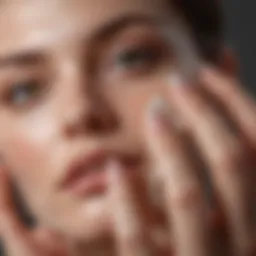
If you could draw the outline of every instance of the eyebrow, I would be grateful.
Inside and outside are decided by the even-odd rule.
[[[152,16],[139,13],[141,14],[127,14],[117,18],[111,21],[106,23],[90,36],[93,42],[99,42],[113,36],[121,30],[136,24],[155,25],[160,24],[159,19],[157,19]],[[5,56],[0,56],[0,68],[17,67],[31,66],[39,64],[44,62],[45,58],[45,54],[39,49],[37,50],[30,50],[20,51],[9,54]]]
[[[27,66],[36,65],[43,62],[44,61],[44,57],[41,51],[36,51],[30,50],[22,52],[22,51],[12,53],[12,54],[1,57],[0,58],[0,68],[4,68],[16,66],[18,67],[21,66]]]
[[[113,36],[121,30],[125,29],[126,28],[137,24],[152,25],[156,26],[160,24],[164,21],[162,20],[156,19],[153,15],[143,14],[139,13],[141,14],[127,14],[117,18],[105,24],[101,27],[95,32],[93,34],[91,37],[98,41],[99,40],[104,40],[108,38]]]

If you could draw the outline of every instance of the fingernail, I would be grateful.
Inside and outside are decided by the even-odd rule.
[[[166,123],[168,122],[169,116],[168,106],[167,104],[161,97],[157,96],[151,102],[149,108],[149,120],[150,124],[153,129],[153,130],[158,132],[162,130],[165,126],[166,128]]]
[[[174,92],[176,96],[174,98],[174,100],[179,99],[180,96],[186,95],[188,92],[192,91],[194,87],[198,84],[197,79],[198,78],[194,78],[190,80],[188,80],[177,73],[173,73],[169,78],[169,87],[171,92],[170,93]],[[176,97],[177,96],[178,96],[178,98]]]
[[[150,102],[149,111],[151,118],[156,119],[160,119],[158,118],[164,119],[162,118],[167,118],[169,113],[168,109],[168,105],[167,104],[161,97],[157,96]]]
[[[107,164],[107,171],[110,184],[111,183],[112,183],[120,179],[120,175],[121,175],[122,168],[119,162],[117,161],[119,160],[113,159],[109,159],[108,163]]]
[[[183,80],[180,75],[176,74],[178,73],[173,73],[172,75],[171,73],[170,79],[169,81],[171,86],[174,87],[180,87],[185,85],[184,81]]]
[[[167,105],[165,101],[159,96],[157,96],[151,101],[150,106],[150,111],[152,114],[159,115],[159,114],[162,115],[166,115],[167,113]]]

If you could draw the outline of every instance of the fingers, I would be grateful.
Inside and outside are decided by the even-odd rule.
[[[30,242],[31,238],[28,231],[18,218],[14,203],[12,196],[12,190],[10,181],[8,179],[7,175],[2,168],[0,171],[0,234],[3,241],[6,249],[10,255],[15,256],[32,255],[31,252]]]
[[[250,167],[246,161],[246,149],[237,136],[232,133],[221,116],[210,102],[204,99],[198,88],[193,88],[185,85],[181,79],[175,77],[176,86],[171,88],[172,97],[182,116],[187,122],[192,134],[196,141],[203,156],[206,160],[210,168],[212,179],[224,209],[231,228],[232,237],[239,250],[244,251],[252,235],[249,216],[251,207],[249,198],[251,198],[251,189],[249,186]]]
[[[9,180],[7,175],[3,169],[0,169],[0,234],[3,239],[7,239],[10,237],[15,238],[21,236],[23,237],[26,232],[25,226],[22,224],[18,218],[16,209],[14,203],[12,190],[11,183]]]
[[[150,247],[149,230],[146,219],[147,217],[145,212],[144,203],[146,197],[141,196],[142,189],[138,192],[138,184],[134,185],[134,182],[138,182],[138,177],[131,178],[131,174],[127,174],[123,167],[117,162],[114,159],[109,165],[108,172],[109,170],[109,196],[111,204],[113,208],[114,229],[115,229],[117,244],[117,248],[120,256],[128,256],[132,255],[137,256],[143,256],[152,255],[154,254],[149,254],[151,249]]]
[[[150,148],[158,163],[159,169],[155,171],[161,172],[164,185],[166,204],[171,225],[172,232],[174,232],[175,248],[177,255],[203,256],[208,255],[207,252],[209,249],[207,240],[207,212],[206,201],[204,197],[197,172],[193,167],[185,148],[184,138],[175,125],[175,121],[171,123],[166,107],[162,102],[153,103],[153,110],[148,121],[147,137]]]
[[[5,249],[9,255],[14,256],[40,256],[53,255],[55,256],[60,255],[62,256],[67,255],[67,248],[64,244],[60,237],[44,229],[36,229],[32,231],[27,228],[21,221],[17,215],[17,210],[16,210],[13,198],[11,183],[9,180],[7,175],[3,169],[0,169],[0,237],[3,241]]]
[[[235,79],[228,77],[214,69],[210,68],[205,68],[202,73],[202,78],[203,82],[202,84],[209,92],[222,101],[229,113],[232,119],[236,122],[240,129],[246,136],[248,140],[256,145],[256,107],[255,103],[251,97],[240,87]]]

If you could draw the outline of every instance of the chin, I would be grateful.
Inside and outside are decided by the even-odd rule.
[[[102,199],[92,199],[86,202],[80,206],[76,208],[70,208],[66,210],[63,214],[56,216],[55,221],[53,220],[49,223],[52,228],[59,231],[63,235],[69,239],[88,242],[98,240],[105,238],[109,238],[112,232],[111,223],[111,215],[110,206],[107,204],[106,199],[100,198]]]

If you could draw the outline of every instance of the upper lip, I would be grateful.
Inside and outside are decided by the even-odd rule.
[[[126,165],[129,164],[133,164],[138,161],[138,156],[132,155],[128,153],[117,152],[112,150],[105,150],[99,149],[92,152],[81,157],[79,157],[71,163],[71,164],[65,173],[64,177],[61,179],[60,186],[62,188],[68,187],[71,184],[81,176],[89,172],[91,168],[95,167],[96,166],[101,166],[106,164],[108,160],[112,159],[116,159],[119,160]]]

